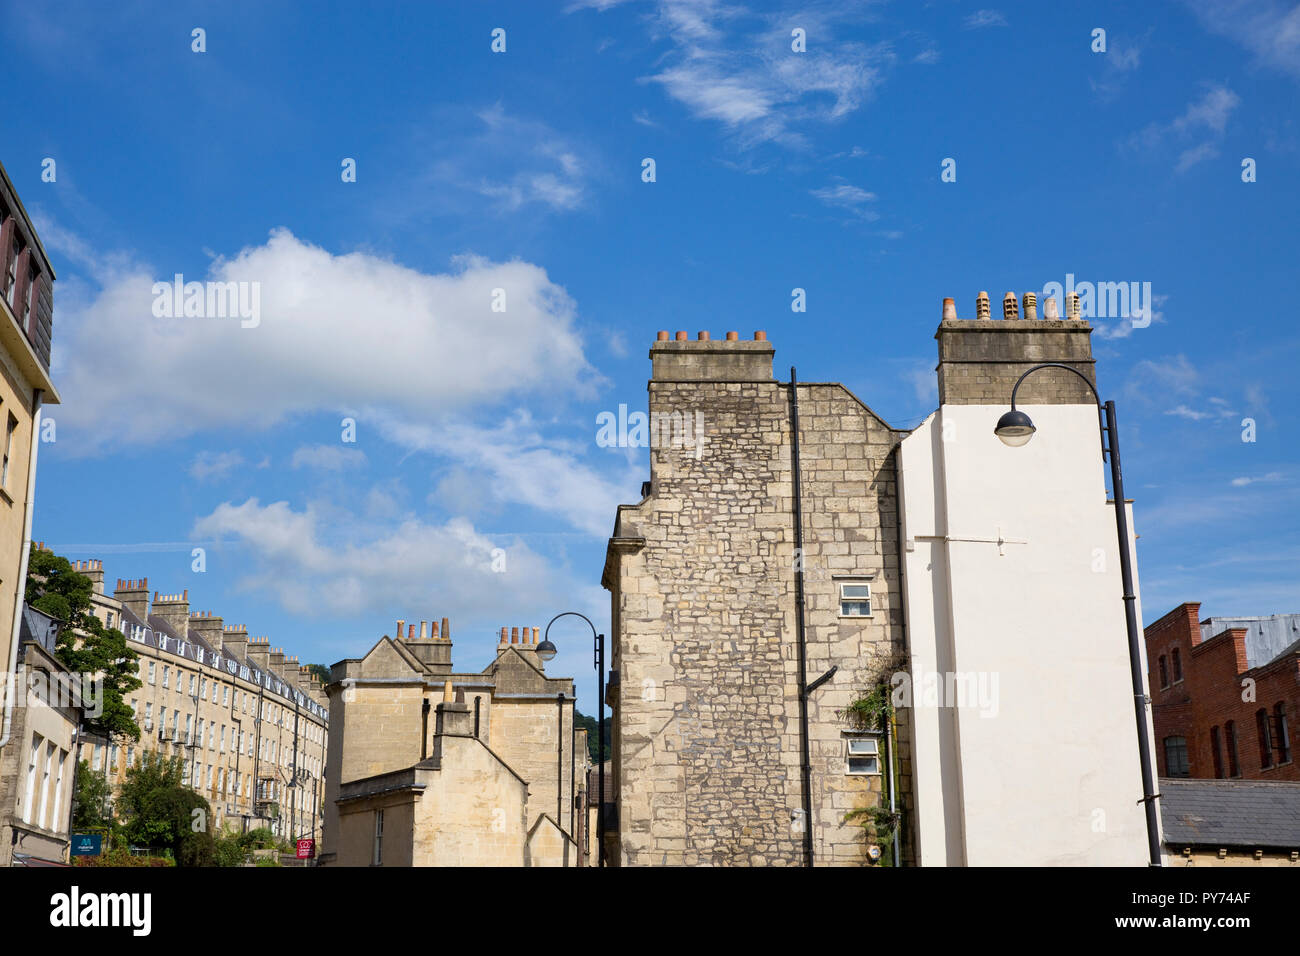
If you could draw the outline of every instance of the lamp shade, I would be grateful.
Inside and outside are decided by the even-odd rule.
[[[1000,418],[995,428],[995,433],[1004,444],[1013,447],[1019,447],[1024,445],[1030,440],[1036,429],[1030,418],[1022,411],[1015,409],[1011,409]]]
[[[535,653],[543,661],[549,661],[555,657],[557,653],[556,646],[546,638],[542,642],[537,645]]]

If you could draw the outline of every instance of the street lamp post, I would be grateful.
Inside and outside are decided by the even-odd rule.
[[[586,616],[576,612],[563,612],[555,616],[546,626],[542,643],[538,645],[536,653],[544,661],[550,661],[556,654],[556,646],[548,640],[550,626],[561,617],[574,616],[582,618],[592,630],[594,641],[594,665],[598,672],[598,734],[599,738],[598,795],[597,827],[598,831],[598,865],[603,868],[606,864],[605,841],[604,775],[605,757],[604,736],[605,636],[598,633],[594,625]]]
[[[1151,866],[1161,866],[1160,836],[1155,802],[1158,796],[1155,791],[1152,763],[1148,742],[1147,698],[1143,686],[1140,643],[1134,593],[1129,534],[1119,446],[1117,420],[1114,401],[1102,402],[1093,383],[1077,369],[1063,363],[1043,363],[1030,368],[1022,374],[1013,387],[1010,410],[1000,418],[994,432],[1008,446],[1021,447],[1031,439],[1036,429],[1028,415],[1016,409],[1016,395],[1020,386],[1029,375],[1043,368],[1058,368],[1068,370],[1085,382],[1097,401],[1103,460],[1109,460],[1114,501],[1133,693],[1137,728],[1148,845]]]

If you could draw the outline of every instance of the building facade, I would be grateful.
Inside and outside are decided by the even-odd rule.
[[[1300,614],[1247,617],[1212,617],[1200,620],[1200,603],[1184,603],[1145,628],[1159,772],[1162,776],[1229,779],[1234,778],[1300,782],[1300,769],[1295,760],[1293,741],[1295,716],[1300,706]]]
[[[333,666],[328,692],[333,729],[327,763],[324,865],[357,866],[489,865],[510,866],[577,866],[584,862],[585,781],[589,764],[584,735],[575,734],[573,680],[547,676],[537,650],[537,628],[501,628],[494,661],[481,672],[454,672],[449,620],[440,623],[397,623],[397,639],[384,636],[363,658],[343,660]]]
[[[856,865],[880,860],[929,865],[1144,863],[1146,839],[1113,506],[1107,499],[1098,433],[1098,409],[1088,385],[1068,369],[1036,372],[1017,403],[1040,423],[1040,437],[1028,448],[1006,448],[993,433],[1019,375],[1039,362],[1060,362],[1094,382],[1088,322],[1038,318],[1030,295],[1023,316],[1010,293],[1002,321],[988,318],[988,296],[980,294],[976,319],[958,320],[948,299],[938,331],[940,408],[911,432],[891,427],[841,383],[788,383],[773,378],[773,348],[760,331],[752,341],[660,334],[651,349],[648,416],[651,472],[638,504],[619,507],[601,581],[611,594],[612,820],[607,816],[607,853],[612,865]],[[861,720],[864,710],[878,714],[882,693],[893,702],[894,719]],[[886,824],[864,829],[854,811],[874,813]],[[1045,659],[1034,635],[1052,634],[1053,654]],[[899,820],[897,839],[882,836]]]
[[[150,597],[147,579],[119,580],[112,595],[105,593],[101,560],[74,561],[74,569],[93,580],[95,613],[105,625],[121,630],[138,656],[141,687],[127,695],[142,733],[139,742],[83,739],[80,753],[95,773],[103,773],[115,788],[146,751],[182,759],[184,782],[209,800],[219,827],[243,831],[264,825],[284,839],[319,838],[329,726],[328,704],[318,677],[264,637],[250,637],[246,627],[226,625],[220,616],[190,610],[188,592]]]
[[[12,736],[25,744],[0,750],[0,867],[58,865],[68,862],[77,734],[82,708],[80,675],[70,674],[55,655],[60,623],[41,611],[24,605],[15,690],[22,695],[12,715]]]
[[[55,275],[47,256],[6,171],[0,165],[0,456],[0,667],[5,675],[16,675],[22,643],[24,592],[34,507],[35,476],[43,406],[60,402],[49,373],[53,321],[52,292]],[[27,759],[32,741],[15,733],[15,712],[27,706],[24,692],[15,680],[0,681],[3,710],[0,719],[0,767],[19,768]]]

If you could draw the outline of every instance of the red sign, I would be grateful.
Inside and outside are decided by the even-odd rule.
[[[315,841],[311,839],[301,839],[296,841],[296,847],[297,851],[296,855],[298,859],[308,859],[314,857],[314,849]]]

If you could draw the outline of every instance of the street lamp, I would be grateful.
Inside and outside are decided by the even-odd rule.
[[[1114,402],[1108,401],[1103,404],[1092,382],[1074,367],[1060,363],[1044,363],[1029,368],[1016,382],[1011,395],[1011,409],[1000,418],[994,432],[1002,442],[1011,447],[1024,446],[1037,431],[1029,416],[1015,407],[1017,390],[1029,375],[1043,368],[1063,368],[1079,377],[1089,388],[1097,402],[1103,460],[1109,460],[1114,501],[1130,663],[1143,787],[1143,799],[1151,866],[1161,866],[1160,837],[1155,802],[1158,797],[1155,791],[1151,757],[1148,745],[1147,699],[1143,687],[1140,646],[1133,585],[1129,535],[1119,447],[1117,419]]]
[[[556,648],[548,639],[550,626],[561,617],[574,616],[582,618],[592,630],[594,641],[594,666],[598,673],[598,746],[599,750],[597,831],[598,839],[598,865],[604,868],[606,860],[604,833],[605,829],[605,809],[604,805],[605,781],[604,711],[605,707],[604,687],[605,681],[605,636],[596,632],[595,626],[586,616],[576,612],[563,612],[555,616],[546,626],[542,643],[538,645],[536,653],[544,660],[551,660],[556,655]]]

